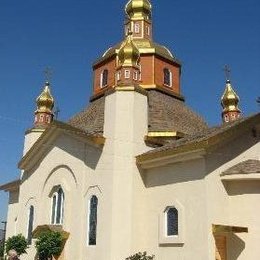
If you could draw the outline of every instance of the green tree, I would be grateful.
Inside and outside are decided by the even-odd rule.
[[[60,232],[48,231],[39,235],[38,239],[37,237],[36,246],[37,252],[40,260],[47,260],[51,258],[53,256],[57,256],[61,254],[63,247],[63,240],[62,236]]]
[[[0,244],[0,257],[3,257],[4,255],[4,244],[2,241]]]
[[[147,252],[143,252],[143,253],[140,252],[127,258],[125,259],[128,260],[153,260],[154,258],[154,256],[151,256],[147,255]]]
[[[25,253],[26,253],[26,249],[28,248],[27,240],[26,239],[22,234],[17,234],[19,235],[13,236],[7,239],[6,244],[6,252],[7,254],[9,250],[15,250],[19,256]]]

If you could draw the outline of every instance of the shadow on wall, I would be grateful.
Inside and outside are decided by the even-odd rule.
[[[228,141],[230,142],[225,142],[220,145],[216,147],[210,152],[208,154],[206,158],[207,166],[207,173],[210,173],[217,169],[221,166],[235,158],[245,151],[247,150],[259,142],[260,138],[258,136],[254,136],[251,129],[250,129],[246,132],[245,132],[238,136],[237,135],[235,139]]]
[[[224,182],[224,186],[229,196],[233,196],[247,194],[260,194],[260,181],[256,180],[247,180],[249,181],[237,182]]]
[[[231,234],[228,238],[228,259],[232,260],[236,260],[238,259],[242,252],[245,248],[245,242],[240,238],[236,235],[235,234]]]
[[[177,183],[189,182],[202,179],[205,177],[204,160],[202,159],[193,160],[189,161],[189,163],[185,162],[180,162],[172,164],[167,165],[162,167],[154,168],[146,170],[139,169],[144,183],[147,188],[151,187],[160,186]]]
[[[54,145],[50,145],[45,151],[44,153],[29,171],[24,171],[22,181],[23,182],[30,178],[30,177],[38,168],[41,163],[45,158],[46,155],[51,152],[54,148],[58,148],[64,152],[70,154],[72,157],[77,158],[81,161],[85,163],[86,166],[94,170],[95,170],[102,153],[102,149],[100,147],[96,147],[91,145],[79,143],[77,140],[75,140],[68,138],[64,139],[60,138]],[[60,159],[57,159],[53,157],[56,161],[56,165],[64,164],[65,165],[68,163],[64,161],[64,157],[60,157]],[[69,140],[73,140],[73,142],[71,141]]]

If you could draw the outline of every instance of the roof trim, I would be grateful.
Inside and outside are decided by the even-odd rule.
[[[2,190],[6,192],[11,191],[13,191],[19,189],[20,183],[21,185],[21,181],[22,180],[18,179],[16,180],[15,180],[11,182],[4,184],[0,186],[0,190]]]
[[[208,149],[228,139],[234,139],[237,134],[243,129],[247,129],[254,126],[256,122],[260,121],[260,113],[252,116],[245,119],[241,122],[237,122],[233,125],[228,128],[216,133],[214,133],[208,137],[202,136],[175,147],[166,147],[164,150],[160,148],[149,151],[140,155],[136,156],[136,163],[141,166],[149,161],[157,160],[162,160],[166,157],[175,156],[179,154],[196,150],[204,149]]]
[[[213,224],[212,226],[212,230],[213,234],[217,234],[230,233],[248,233],[248,228],[246,227],[237,226],[221,225],[217,225]]]
[[[49,143],[56,139],[59,135],[60,133],[64,133],[81,138],[82,141],[90,144],[94,146],[99,148],[103,147],[103,146],[105,142],[105,138],[103,136],[96,134],[92,134],[88,133],[70,125],[63,122],[57,121],[53,121],[46,129],[43,133],[23,157],[18,164],[19,169],[24,169],[29,165],[31,165],[33,160],[36,157],[40,158],[47,148],[45,147],[47,147],[46,143]]]
[[[248,174],[240,174],[226,175],[222,177],[221,176],[221,181],[225,182],[240,181],[260,181],[260,173],[252,173]]]
[[[260,173],[260,160],[249,159],[244,161],[243,161],[236,164],[232,166],[220,174],[220,176],[240,175],[245,175],[257,173]]]

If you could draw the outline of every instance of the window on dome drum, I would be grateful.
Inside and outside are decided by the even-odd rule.
[[[135,71],[133,75],[133,79],[136,80],[138,80],[138,72]]]
[[[134,29],[135,34],[136,33],[140,33],[140,24],[136,23],[135,22]]]
[[[33,229],[34,215],[34,207],[32,206],[30,206],[28,216],[28,221],[27,236],[27,241],[30,246],[32,243],[32,233]]]
[[[121,72],[120,71],[116,73],[117,80],[118,82],[121,78]]]
[[[97,229],[97,214],[98,198],[94,195],[90,198],[89,205],[89,211],[88,228],[88,245],[90,245],[91,246],[96,245]]]
[[[146,29],[147,35],[150,35],[150,27],[148,26],[146,26]]]
[[[173,86],[172,85],[172,75],[171,71],[167,68],[164,68],[163,72],[164,74],[164,85],[168,86],[169,87]]]
[[[165,213],[166,223],[166,236],[178,236],[178,211],[175,207],[171,207],[167,209]]]
[[[57,225],[61,225],[63,223],[64,205],[64,193],[61,187],[59,187],[59,189],[55,192],[53,193],[52,200],[52,211],[51,220],[51,224]]]
[[[108,70],[106,69],[101,73],[100,84],[100,85],[102,88],[107,86],[108,84]]]
[[[125,77],[126,79],[130,78],[130,71],[129,70],[125,70]]]

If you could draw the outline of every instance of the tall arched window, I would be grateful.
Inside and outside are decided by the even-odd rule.
[[[166,210],[165,214],[166,220],[166,235],[169,236],[178,236],[178,210],[174,207],[170,207]]]
[[[108,85],[108,70],[106,69],[101,73],[100,84],[100,85],[102,88]]]
[[[96,245],[97,229],[97,214],[98,198],[94,195],[90,198],[89,205],[89,212],[88,229],[88,245]]]
[[[28,244],[31,245],[32,243],[32,233],[33,229],[34,217],[34,207],[32,206],[30,206],[29,211],[28,218],[28,222],[27,237]]]
[[[171,87],[172,85],[172,75],[171,71],[167,68],[164,68],[163,72],[164,74],[164,85]]]
[[[51,224],[58,225],[62,224],[63,223],[64,205],[64,193],[61,187],[59,187],[57,191],[53,193],[52,198],[52,209]]]

